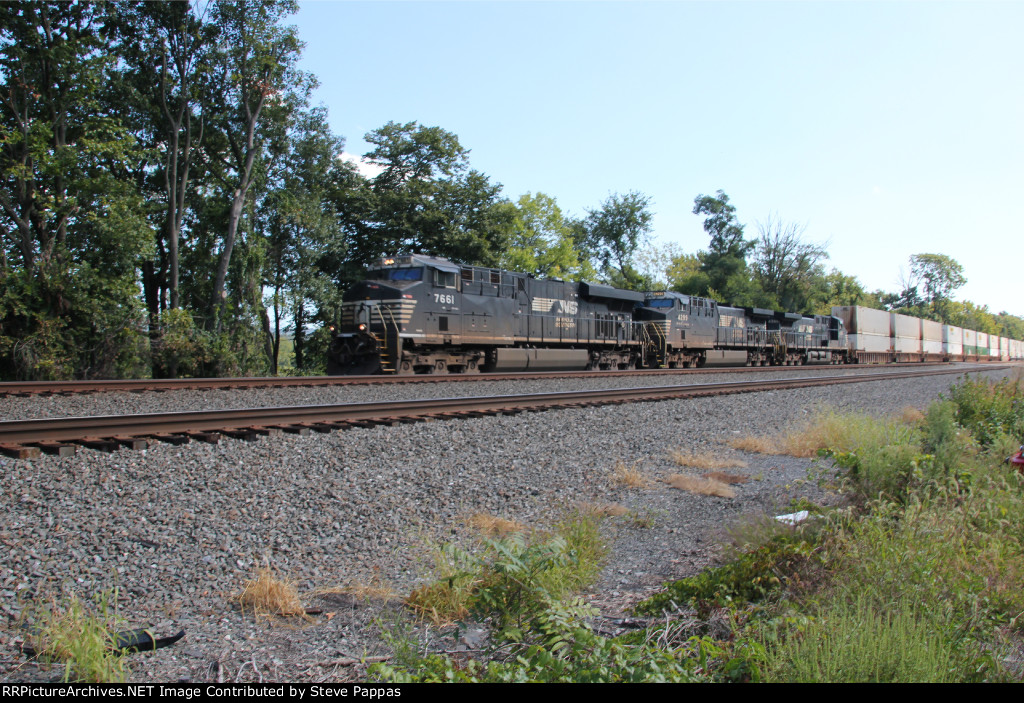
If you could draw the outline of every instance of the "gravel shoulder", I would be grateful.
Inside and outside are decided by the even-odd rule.
[[[821,497],[815,484],[805,481],[811,461],[743,454],[750,482],[738,485],[735,499],[701,496],[672,489],[659,480],[680,470],[667,456],[672,449],[736,453],[722,443],[738,435],[779,433],[827,407],[882,413],[926,405],[958,378],[954,375],[832,387],[531,413],[519,415],[352,430],[326,435],[268,437],[252,443],[223,439],[219,445],[153,446],[146,451],[105,454],[84,449],[71,458],[0,459],[5,478],[0,496],[0,681],[51,680],[61,672],[41,669],[18,654],[18,618],[27,606],[70,591],[86,597],[114,586],[128,627],[151,627],[161,636],[185,629],[187,637],[172,648],[130,657],[133,681],[341,681],[361,678],[365,670],[358,660],[389,654],[380,633],[409,627],[398,599],[381,597],[382,587],[401,597],[429,574],[432,543],[473,539],[465,518],[483,512],[542,528],[578,503],[620,503],[632,514],[607,520],[612,551],[604,573],[586,596],[610,618],[666,581],[695,573],[715,559],[725,527],[749,516],[781,513],[795,496]],[[303,623],[272,622],[240,613],[228,598],[265,562],[297,581],[308,607],[322,612]],[[653,481],[648,489],[624,489],[612,477],[617,462],[636,466]],[[42,414],[58,402],[51,399],[35,399],[14,412]],[[293,389],[282,389],[267,402],[288,406]],[[100,396],[90,396],[91,412],[97,412]],[[1009,372],[987,371],[995,379]]]

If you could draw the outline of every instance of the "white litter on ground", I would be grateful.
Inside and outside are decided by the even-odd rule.
[[[809,513],[806,509],[795,513],[776,516],[774,519],[785,524],[794,525],[801,523],[809,518]]]

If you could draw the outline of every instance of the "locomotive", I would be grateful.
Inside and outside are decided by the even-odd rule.
[[[334,330],[328,353],[329,375],[356,374],[467,373],[513,371],[699,367],[729,365],[837,364],[847,361],[847,338],[842,319],[836,316],[807,316],[764,309],[726,307],[713,300],[671,292],[641,293],[600,284],[536,278],[532,275],[454,263],[446,259],[417,254],[380,259],[368,272],[366,279],[349,288],[343,296],[340,326]]]

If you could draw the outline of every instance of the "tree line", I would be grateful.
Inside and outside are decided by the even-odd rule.
[[[532,192],[512,200],[489,176],[473,168],[456,135],[437,126],[391,122],[365,135],[372,177],[343,157],[344,139],[329,130],[326,109],[310,102],[317,78],[297,68],[303,44],[287,20],[298,9],[294,0],[221,0],[155,3],[123,0],[91,3],[38,2],[0,3],[0,379],[276,374],[287,342],[297,373],[322,371],[329,324],[336,319],[341,293],[376,257],[406,253],[428,253],[467,263],[642,289],[661,287],[716,297],[725,302],[810,311],[834,304],[881,304],[955,317],[958,307],[929,269],[915,270],[900,295],[867,294],[854,278],[824,268],[826,247],[804,241],[802,229],[769,217],[756,239],[747,240],[725,193],[697,197],[693,213],[704,216],[710,247],[693,255],[653,244],[651,200],[640,192],[613,194],[579,216],[564,213],[551,196]],[[972,308],[972,313],[1005,325],[1021,321]]]

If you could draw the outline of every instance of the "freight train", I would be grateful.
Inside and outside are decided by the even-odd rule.
[[[380,259],[368,272],[367,278],[349,288],[343,296],[340,325],[333,329],[328,356],[329,375],[360,374],[466,373],[516,371],[834,364],[950,358],[981,359],[978,332],[968,346],[966,333],[953,355],[933,349],[931,322],[908,318],[918,324],[916,347],[909,339],[909,324],[890,313],[857,307],[833,309],[833,314],[808,316],[765,309],[728,307],[713,300],[671,292],[635,292],[600,284],[536,278],[527,274],[459,264],[422,254]],[[1006,346],[1006,358],[1022,358],[1024,345]],[[881,320],[875,313],[886,316],[888,348],[882,351]],[[996,354],[1003,355],[997,336]],[[984,359],[993,356],[987,347]]]

